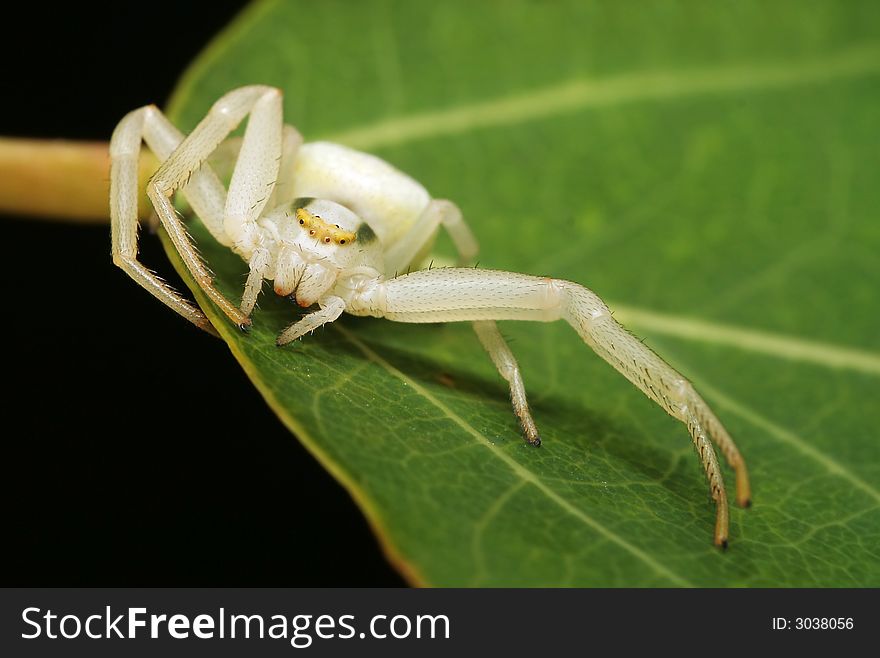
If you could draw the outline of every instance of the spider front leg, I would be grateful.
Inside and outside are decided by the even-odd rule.
[[[138,160],[140,156],[141,141],[145,141],[160,161],[166,161],[183,140],[183,135],[164,116],[159,109],[151,105],[132,111],[123,118],[115,129],[110,143],[111,171],[110,189],[111,247],[113,262],[140,285],[173,310],[206,331],[216,335],[216,331],[201,311],[181,296],[157,276],[141,264],[137,257],[138,223],[137,210],[138,188]],[[192,207],[202,218],[207,228],[220,243],[229,244],[222,226],[226,192],[209,165],[192,174],[184,192]]]
[[[276,183],[271,196],[265,207],[271,209],[294,200],[294,173],[298,151],[303,142],[303,137],[295,127],[289,124],[284,124],[282,128],[282,148],[281,159]],[[241,151],[243,141],[243,137],[230,137],[221,143],[208,159],[211,166],[221,179],[230,179],[233,173]]]
[[[590,347],[669,414],[685,424],[699,455],[708,480],[711,495],[716,504],[715,544],[726,548],[728,536],[728,504],[722,476],[710,438],[718,445],[737,474],[737,501],[744,506],[750,503],[750,490],[745,464],[734,443],[715,415],[686,379],[614,320],[609,309],[596,294],[580,285],[567,281],[499,271],[453,268],[414,272],[385,282],[371,300],[378,315],[399,322],[437,322],[498,320],[567,321]]]
[[[386,271],[394,272],[401,271],[408,266],[431,241],[438,227],[442,226],[450,236],[457,251],[460,266],[471,264],[476,258],[478,251],[477,240],[465,221],[459,208],[452,202],[444,199],[437,199],[431,201],[410,230],[385,255]],[[541,439],[530,411],[520,370],[517,361],[494,321],[480,321],[472,324],[478,338],[502,377],[508,382],[512,404],[526,440],[532,445],[539,446]]]
[[[203,263],[172,206],[171,197],[203,164],[210,155],[247,114],[251,114],[225,202],[223,228],[228,243],[238,253],[245,254],[254,262],[256,223],[272,193],[278,174],[282,148],[282,119],[280,90],[259,85],[236,89],[220,98],[201,122],[160,167],[147,186],[147,192],[160,219],[185,264],[198,284],[214,303],[236,324],[243,329],[250,325],[249,313],[256,299],[253,284],[247,289],[242,309],[235,306],[214,286],[212,276]]]

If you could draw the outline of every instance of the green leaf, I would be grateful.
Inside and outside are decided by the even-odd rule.
[[[273,337],[302,311],[266,292],[249,335],[240,334],[193,288],[236,357],[278,415],[350,492],[371,522],[388,555],[414,583],[437,585],[770,586],[880,586],[880,443],[877,439],[880,387],[878,171],[880,167],[880,5],[874,2],[601,3],[591,2],[261,2],[250,9],[206,51],[185,76],[171,106],[176,122],[190,130],[219,95],[242,83],[267,83],[285,90],[285,116],[309,139],[328,138],[376,153],[423,182],[434,195],[458,202],[482,243],[482,266],[567,278],[592,287],[654,349],[693,380],[736,439],[751,468],[754,508],[732,511],[730,551],[712,548],[713,507],[686,431],[599,359],[563,324],[502,323],[519,360],[545,445],[532,449],[521,440],[503,383],[467,325],[410,325],[348,317],[290,347],[277,349]],[[246,267],[194,226],[193,231],[225,294],[238,300]],[[437,252],[450,256],[449,242],[441,238]]]

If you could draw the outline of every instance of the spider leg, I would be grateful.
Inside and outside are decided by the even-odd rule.
[[[255,307],[257,299],[262,289],[262,284],[269,267],[270,261],[270,254],[268,249],[262,248],[256,248],[249,260],[249,271],[242,297],[240,308],[241,313],[249,317]]]
[[[272,208],[292,202],[294,198],[294,175],[297,153],[303,142],[303,137],[293,125],[285,124],[282,130],[282,146],[279,170],[275,187],[267,207]]]
[[[145,141],[160,161],[166,160],[183,139],[182,135],[155,106],[146,106],[131,112],[122,119],[114,131],[110,144],[111,174],[110,212],[111,216],[111,250],[114,263],[138,283],[166,305],[204,330],[216,335],[216,331],[201,311],[182,297],[166,283],[137,260],[138,221],[137,214],[138,181],[137,172],[141,141]],[[225,191],[210,167],[205,167],[191,177],[185,193],[190,203],[217,239],[223,243],[226,238],[222,226]]]
[[[531,444],[537,446],[541,445],[541,439],[529,409],[526,394],[519,367],[516,360],[494,321],[474,321],[472,325],[481,343],[501,375],[509,384],[511,399],[514,411],[520,422],[522,430],[527,441]]]
[[[669,414],[685,424],[700,457],[716,507],[715,545],[726,546],[728,535],[728,504],[722,476],[710,438],[718,445],[736,471],[738,502],[747,505],[750,494],[745,465],[731,438],[712,411],[687,380],[617,322],[606,305],[596,294],[584,287],[568,281],[497,271],[454,268],[419,271],[384,282],[371,299],[377,314],[399,322],[433,322],[498,320],[567,321],[590,347]]]
[[[345,311],[345,302],[342,298],[335,296],[329,296],[319,300],[320,309],[306,315],[296,322],[287,327],[276,339],[276,345],[280,347],[328,323],[335,321]]]
[[[435,199],[430,202],[407,233],[402,236],[398,241],[385,251],[385,272],[400,272],[415,264],[413,262],[431,242],[440,226],[444,227],[452,239],[459,256],[459,265],[470,265],[477,256],[478,244],[472,232],[464,220],[460,210],[453,202],[443,199]]]
[[[386,271],[401,271],[415,259],[432,240],[439,226],[443,227],[449,234],[458,252],[459,264],[468,265],[475,261],[478,251],[478,242],[463,217],[459,208],[451,201],[440,199],[431,201],[412,227],[386,254]],[[541,440],[530,411],[520,370],[517,361],[494,321],[488,320],[473,323],[473,327],[481,343],[499,372],[509,385],[512,404],[527,441],[533,445],[540,445]]]
[[[228,244],[236,251],[251,255],[255,247],[255,224],[271,194],[277,177],[281,148],[281,94],[277,89],[261,86],[248,86],[231,91],[217,101],[206,116],[162,164],[147,186],[147,192],[164,226],[185,264],[198,284],[232,321],[244,329],[251,323],[249,317],[226,298],[213,284],[213,277],[201,260],[172,205],[171,197],[203,164],[209,156],[246,115],[251,114],[225,201],[223,228]]]
[[[265,207],[270,209],[294,201],[294,173],[297,153],[303,142],[303,138],[297,129],[289,124],[284,124],[282,131],[282,149],[278,177],[272,194]],[[221,143],[209,157],[209,161],[212,167],[221,179],[229,179],[232,174],[242,146],[243,137],[230,137]]]

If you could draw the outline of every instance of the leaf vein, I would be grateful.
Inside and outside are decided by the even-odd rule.
[[[471,546],[473,556],[477,569],[470,586],[477,587],[487,577],[487,571],[485,565],[485,552],[482,546],[482,536],[489,524],[507,504],[509,500],[527,484],[526,480],[520,479],[498,496],[485,510],[483,514],[475,523]]]
[[[482,128],[512,125],[593,107],[611,106],[644,101],[661,101],[698,95],[730,93],[761,89],[772,90],[880,73],[880,44],[866,43],[825,58],[805,60],[797,64],[783,62],[768,66],[730,66],[677,71],[634,72],[596,79],[578,78],[502,98],[390,118],[367,125],[351,128],[326,137],[326,139],[364,150],[406,143],[438,136],[461,134]]]
[[[489,449],[491,454],[503,462],[521,479],[535,486],[544,496],[605,538],[619,546],[660,574],[677,585],[689,587],[694,585],[687,580],[656,560],[644,551],[623,538],[575,506],[550,488],[533,472],[502,451],[495,449],[489,439],[456,414],[417,382],[393,366],[342,326],[333,325],[337,331],[365,355],[367,359],[385,369],[388,373],[406,383],[411,389],[437,408],[448,418]]]

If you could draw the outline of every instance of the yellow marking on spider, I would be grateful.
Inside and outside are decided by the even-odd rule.
[[[330,224],[319,217],[309,212],[303,208],[296,208],[296,215],[299,225],[309,232],[309,235],[314,236],[316,240],[327,244],[334,242],[338,245],[344,246],[355,241],[357,233],[343,230],[337,225]]]

